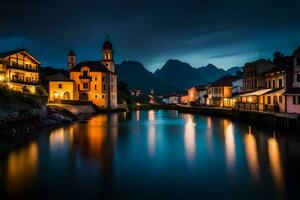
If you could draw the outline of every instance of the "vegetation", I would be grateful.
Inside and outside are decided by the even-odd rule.
[[[118,104],[122,104],[126,103],[129,106],[133,106],[134,104],[134,100],[128,87],[127,83],[123,82],[118,82],[117,86],[118,90]]]

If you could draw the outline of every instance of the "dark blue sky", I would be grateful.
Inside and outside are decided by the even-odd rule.
[[[42,61],[44,66],[51,65],[57,67],[66,67],[66,57],[70,48],[74,49],[77,54],[79,61],[87,59],[95,60],[100,58],[100,48],[106,34],[109,34],[115,50],[115,57],[117,62],[124,60],[134,60],[142,62],[151,72],[162,66],[168,59],[175,58],[189,63],[195,67],[199,67],[211,63],[226,69],[233,66],[242,66],[245,62],[257,59],[260,55],[269,58],[274,50],[280,50],[286,54],[290,54],[300,43],[300,1],[292,0],[279,1],[275,0],[253,0],[249,1],[235,0],[186,0],[182,1],[160,0],[145,1],[139,0],[80,1],[76,0],[61,1],[57,0],[48,1],[32,0],[2,0],[0,6],[0,51],[4,51],[19,48],[23,46]]]

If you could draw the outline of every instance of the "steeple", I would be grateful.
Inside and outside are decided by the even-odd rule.
[[[73,50],[70,50],[69,54],[68,55],[68,67],[70,71],[75,65],[76,67],[76,55]]]
[[[113,48],[112,44],[109,39],[109,37],[107,34],[106,39],[102,46],[102,64],[106,66],[111,72],[115,72],[115,70],[113,58]]]

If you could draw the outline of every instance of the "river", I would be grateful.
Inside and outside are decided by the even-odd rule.
[[[296,137],[287,133],[270,130],[255,129],[246,124],[223,118],[178,113],[177,111],[149,110],[151,111],[137,111],[107,115],[103,114],[87,118],[73,124],[53,129],[47,129],[36,131],[25,143],[21,137],[16,141],[2,139],[0,143],[0,194],[2,198],[62,198],[138,199],[284,199],[299,195],[300,177],[300,140]]]

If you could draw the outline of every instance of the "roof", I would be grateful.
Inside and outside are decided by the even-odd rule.
[[[72,56],[76,56],[76,55],[73,50],[70,50],[69,54],[67,55]]]
[[[196,90],[199,91],[206,90],[205,85],[198,85],[200,86],[195,86]]]
[[[18,49],[5,52],[0,52],[0,58],[2,58],[15,54],[22,52],[25,52],[27,55],[38,63],[41,64],[41,62],[31,55],[25,48],[20,48],[22,49]]]
[[[66,77],[62,74],[60,73],[56,73],[56,74],[48,76],[44,79],[47,81],[74,81]]]
[[[99,61],[86,61],[82,62],[78,64],[69,71],[74,72],[80,72],[82,67],[88,67],[90,70],[90,72],[101,72],[114,74],[116,74],[112,72],[105,66]]]
[[[289,88],[289,89],[283,94],[288,96],[289,95],[300,95],[300,88]]]
[[[225,75],[227,76],[224,76],[221,78],[213,82],[210,87],[221,87],[232,86],[232,83],[235,79],[235,77],[230,75]]]
[[[262,90],[258,90],[253,92],[248,93],[244,93],[240,95],[237,96],[241,97],[254,96],[259,96],[267,93],[273,90],[274,89],[260,89]]]
[[[103,44],[103,49],[106,50],[112,50],[112,43],[111,42],[107,40],[107,42],[106,40]]]
[[[283,87],[281,88],[277,88],[273,89],[270,91],[265,93],[265,96],[267,94],[271,94],[279,91],[285,89]]]
[[[264,72],[264,74],[269,74],[279,72],[285,72],[286,68],[285,70],[285,67],[280,65],[281,66],[277,66],[271,69]]]

